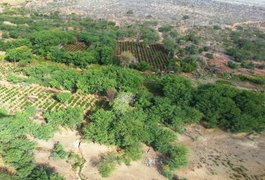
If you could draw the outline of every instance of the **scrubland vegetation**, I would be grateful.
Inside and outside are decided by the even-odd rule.
[[[98,165],[99,173],[106,178],[121,163],[128,165],[133,161],[141,159],[143,144],[150,146],[160,154],[162,163],[160,168],[162,174],[169,179],[173,179],[175,170],[187,164],[188,149],[178,142],[176,133],[182,133],[186,125],[194,123],[206,122],[208,128],[219,127],[226,131],[239,132],[263,131],[265,127],[265,93],[238,89],[232,86],[218,83],[210,84],[196,84],[180,75],[181,72],[188,73],[196,71],[200,57],[204,52],[209,60],[214,58],[210,48],[202,45],[200,37],[191,32],[183,36],[175,31],[173,27],[162,27],[158,30],[163,34],[163,46],[156,44],[159,39],[157,32],[147,25],[137,25],[130,27],[117,27],[114,23],[103,20],[93,20],[72,15],[62,17],[58,14],[31,14],[32,17],[12,16],[22,12],[14,12],[10,14],[1,14],[0,19],[0,29],[5,32],[0,43],[0,50],[6,52],[5,60],[20,66],[14,74],[8,78],[11,83],[34,83],[42,86],[55,88],[62,91],[51,98],[61,104],[60,108],[47,108],[43,115],[45,122],[39,123],[32,121],[32,117],[36,113],[36,109],[29,106],[25,111],[11,114],[1,110],[0,117],[0,156],[6,165],[14,169],[14,174],[9,174],[10,178],[27,179],[64,179],[48,167],[34,163],[33,151],[37,147],[27,136],[45,140],[52,138],[55,132],[61,127],[77,129],[82,137],[87,140],[102,144],[115,146],[119,151],[112,152],[103,156],[102,160]],[[231,46],[226,52],[236,61],[243,61],[249,59],[264,61],[264,34],[255,31],[255,40],[242,39],[245,35],[240,31],[231,34],[231,39],[227,39],[227,44]],[[76,93],[95,94],[101,97],[101,103],[95,104],[93,109],[84,113],[84,108],[75,106],[63,107],[67,102],[71,101]],[[52,153],[53,159],[63,159],[73,157],[70,153],[65,151],[60,144],[56,144]],[[257,78],[253,76],[244,77],[240,75],[241,79],[264,84],[264,78]],[[133,51],[129,54],[120,57],[121,51]],[[137,41],[125,43],[120,41],[130,38]],[[2,21],[9,21],[17,26],[5,25]],[[3,88],[0,92],[2,96],[9,91]],[[81,159],[77,158],[76,167],[82,164]],[[157,73],[142,73],[146,70],[153,70]],[[14,90],[6,97],[10,97],[18,92]],[[160,70],[172,72],[159,74]],[[75,45],[82,43],[79,50]],[[130,60],[136,57],[137,61]],[[229,66],[234,67],[231,61]]]

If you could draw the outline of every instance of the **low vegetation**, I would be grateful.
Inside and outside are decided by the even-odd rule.
[[[117,166],[122,163],[128,165],[133,161],[141,159],[143,152],[143,144],[152,147],[160,156],[159,172],[169,179],[173,179],[175,170],[187,164],[188,149],[178,142],[176,133],[182,133],[186,125],[203,122],[209,129],[218,127],[226,131],[237,132],[260,132],[265,130],[265,97],[264,93],[238,89],[231,86],[230,81],[220,80],[216,83],[206,84],[195,83],[179,74],[196,74],[203,63],[203,58],[209,61],[213,61],[215,57],[212,49],[204,44],[201,38],[191,31],[186,34],[179,34],[174,26],[163,26],[158,29],[163,38],[163,44],[157,44],[159,37],[158,32],[149,24],[140,24],[117,27],[115,23],[102,20],[94,20],[71,15],[62,17],[57,13],[46,15],[35,13],[25,17],[0,14],[0,27],[5,33],[4,38],[14,38],[10,41],[0,41],[0,50],[6,52],[4,59],[17,68],[0,69],[5,75],[1,76],[6,83],[0,86],[1,103],[10,113],[0,110],[0,155],[6,165],[14,169],[13,177],[20,179],[64,179],[48,167],[35,164],[33,154],[36,144],[27,137],[33,137],[37,139],[48,140],[62,127],[77,130],[82,138],[96,143],[114,146],[117,150],[104,155],[97,166],[100,174],[104,177],[110,176]],[[229,38],[221,45],[227,45],[226,52],[232,59],[226,63],[230,68],[235,69],[242,67],[252,70],[257,66],[249,60],[264,61],[264,36],[261,32],[255,31],[255,39],[249,39],[250,33],[238,30],[230,34]],[[73,168],[81,168],[86,161],[74,153],[65,151],[61,144],[56,143],[52,151],[52,158],[57,159],[67,159],[71,164]],[[264,77],[255,75],[238,75],[239,80],[264,85]],[[36,108],[43,110],[42,117],[42,123],[35,119]],[[9,21],[17,26],[7,26],[2,21]],[[9,177],[8,173],[0,173],[0,177]],[[217,32],[221,27],[216,27],[212,28]],[[183,20],[191,18],[184,15]],[[96,98],[101,101],[95,104]]]

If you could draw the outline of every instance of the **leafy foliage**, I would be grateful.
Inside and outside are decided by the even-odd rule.
[[[80,124],[83,120],[83,112],[81,108],[76,107],[74,108],[69,108],[55,111],[49,112],[48,111],[45,115],[45,118],[47,118],[49,124],[53,126],[54,127],[58,127],[59,125],[71,128],[74,128]]]
[[[12,167],[16,169],[16,175],[13,179],[41,179],[45,177],[61,180],[62,178],[56,174],[50,171],[46,168],[41,168],[37,167],[34,163],[33,151],[35,148],[35,143],[34,143],[26,138],[26,135],[34,132],[36,125],[29,119],[33,112],[33,109],[29,109],[23,113],[19,113],[14,116],[5,115],[1,116],[0,127],[0,154],[3,158],[4,162]]]
[[[20,46],[22,47],[18,47],[13,49],[9,49],[8,48],[7,53],[5,57],[6,60],[14,62],[23,61],[27,61],[31,60],[33,55],[32,54],[31,49],[26,46]]]
[[[63,93],[59,93],[61,94],[56,95],[56,98],[59,102],[64,103],[71,98],[71,93],[65,92]]]
[[[69,153],[64,150],[62,145],[58,143],[57,142],[54,146],[54,148],[52,152],[52,155],[51,156],[55,159],[64,159],[68,157],[69,155]]]
[[[236,61],[251,60],[260,60],[264,61],[265,53],[264,55],[265,41],[265,37],[263,33],[257,30],[253,32],[249,30],[248,31],[243,29],[244,30],[239,30],[235,32],[231,33],[230,38],[231,36],[232,43],[232,47],[228,48],[227,50],[227,54],[233,57]]]
[[[195,97],[196,107],[203,113],[205,118],[208,122],[208,127],[214,127],[219,126],[227,130],[234,131],[232,132],[244,131],[248,132],[253,130],[258,131],[264,130],[264,111],[261,109],[264,109],[265,95],[247,91],[242,91],[223,85],[219,84],[217,85],[209,85],[201,86],[198,91]]]
[[[101,162],[99,163],[98,167],[99,171],[103,178],[104,177],[108,177],[111,173],[112,172],[115,170],[116,166],[116,164],[120,162],[122,160],[114,153],[108,153],[110,154],[106,154],[103,158]]]
[[[173,75],[165,75],[161,80],[160,84],[162,91],[163,95],[175,102],[177,104],[186,104],[191,100],[194,89],[192,86],[191,81],[188,80],[182,77],[180,77]]]

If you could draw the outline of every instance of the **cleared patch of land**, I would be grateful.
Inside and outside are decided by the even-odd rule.
[[[218,129],[206,129],[198,125],[193,125],[188,127],[187,127],[184,135],[180,135],[179,138],[190,150],[190,161],[188,166],[178,171],[177,174],[181,177],[185,177],[189,179],[204,180],[235,179],[252,179],[261,180],[265,178],[265,156],[264,152],[265,144],[265,134],[233,134],[222,131]]]
[[[228,24],[247,21],[263,21],[265,16],[264,5],[264,1],[250,1],[252,2],[241,0],[236,1],[220,0],[170,0],[144,0],[146,1],[138,0],[80,0],[75,2],[70,0],[60,1],[51,1],[40,2],[39,0],[35,0],[29,3],[25,6],[33,10],[36,8],[39,11],[48,11],[59,10],[63,12],[70,13],[74,12],[82,15],[99,18],[105,18],[119,22],[131,22],[147,20],[158,21],[162,23],[169,22],[179,23],[183,20],[183,16],[187,15],[190,18],[185,20],[185,23],[192,25],[194,24],[199,25],[224,24]],[[134,13],[129,16],[127,14],[128,10]]]

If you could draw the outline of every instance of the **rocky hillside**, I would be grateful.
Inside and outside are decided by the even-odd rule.
[[[193,25],[230,24],[238,22],[253,21],[260,21],[264,20],[265,14],[265,3],[261,0],[252,1],[240,0],[235,1],[227,0],[144,0],[146,1],[138,0],[49,0],[47,1],[33,0],[27,3],[26,7],[32,10],[47,12],[47,11],[56,10],[66,13],[73,13],[90,16],[98,18],[105,18],[117,21],[126,21],[128,22],[138,20],[154,20],[162,22],[178,22],[184,19],[188,24]]]

